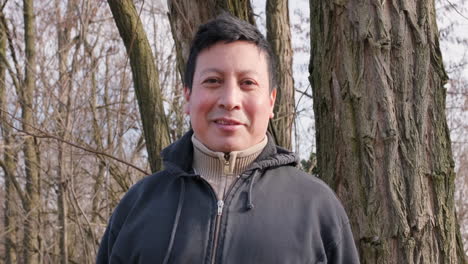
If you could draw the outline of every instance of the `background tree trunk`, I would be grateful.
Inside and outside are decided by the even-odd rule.
[[[56,6],[56,18],[57,20],[56,27],[58,42],[58,63],[59,77],[58,81],[59,103],[56,120],[57,124],[57,131],[61,139],[69,140],[68,131],[70,131],[70,116],[72,80],[72,71],[69,71],[67,63],[70,50],[72,46],[70,42],[70,33],[73,23],[71,15],[72,10],[75,6],[74,0],[67,0],[65,15],[62,16],[59,0],[55,0]],[[58,159],[56,183],[58,191],[57,199],[59,230],[59,249],[60,263],[64,264],[68,263],[69,256],[68,249],[68,220],[67,222],[68,208],[67,200],[68,192],[68,179],[69,171],[67,167],[67,156],[65,152],[66,144],[63,142],[58,142]]]
[[[250,23],[255,25],[255,20],[253,16],[253,10],[249,0],[196,0],[192,1],[188,0],[168,0],[167,2],[169,9],[168,15],[171,27],[173,37],[175,42],[178,68],[183,81],[185,69],[185,65],[189,55],[191,42],[199,26],[225,11]]]
[[[159,82],[159,75],[149,43],[140,18],[132,0],[108,0],[108,2],[121,37],[125,45],[130,60],[135,90],[139,107],[144,133],[150,166],[153,173],[162,169],[162,160],[160,156],[160,151],[170,143],[169,130],[163,106],[163,100]]]
[[[25,161],[26,177],[26,202],[24,205],[26,215],[24,227],[24,263],[29,264],[39,263],[39,245],[38,241],[39,229],[40,190],[39,189],[39,160],[37,147],[35,138],[31,136],[24,137],[24,145],[23,149]],[[25,53],[26,55],[25,76],[24,83],[20,92],[19,96],[22,113],[22,120],[23,130],[27,133],[33,134],[34,130],[30,127],[34,124],[33,110],[33,106],[35,90],[36,70],[35,45],[35,18],[33,0],[23,0]]]
[[[276,57],[277,64],[275,73],[278,81],[277,94],[274,110],[275,115],[270,124],[270,130],[277,142],[276,143],[288,149],[292,149],[291,137],[292,131],[292,127],[295,115],[294,79],[293,81],[292,62],[293,52],[291,44],[291,35],[289,13],[288,0],[266,0],[266,14],[267,38]]]
[[[350,217],[362,263],[464,263],[464,255],[454,209],[454,168],[445,114],[445,90],[443,86],[447,79],[442,63],[439,47],[433,0],[415,1],[385,2],[372,0],[367,2],[345,1],[336,2],[322,1],[310,1],[311,41],[310,79],[313,89],[316,124],[318,167],[320,177],[333,187],[342,201]]]
[[[16,169],[16,162],[17,152],[14,148],[13,141],[11,134],[11,128],[2,121],[10,118],[1,110],[7,109],[6,90],[6,67],[4,63],[0,62],[0,123],[1,135],[4,141],[3,151],[4,149],[3,159],[0,163],[4,174],[4,185],[5,193],[3,205],[4,205],[4,229],[5,235],[4,239],[5,249],[5,264],[10,264],[17,263],[17,221],[20,221],[17,217],[17,211],[15,190],[10,178],[14,177],[14,173]],[[6,28],[3,22],[4,21],[3,12],[1,12],[0,31],[0,54],[6,54],[6,49],[7,37]]]

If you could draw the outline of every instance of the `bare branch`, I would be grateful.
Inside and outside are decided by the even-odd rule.
[[[302,91],[298,89],[294,89],[297,90],[295,91],[311,99],[313,99],[312,95],[306,92],[307,91]]]
[[[20,185],[16,179],[16,177],[10,173],[6,167],[6,166],[2,160],[0,160],[0,166],[4,171],[4,173],[13,184],[18,194],[23,205],[26,203],[27,199]]]
[[[124,160],[104,152],[93,149],[79,145],[67,140],[61,138],[45,131],[30,124],[23,124],[35,130],[41,134],[30,133],[24,130],[16,127],[12,124],[8,122],[4,122],[8,125],[15,130],[22,133],[38,138],[45,138],[54,139],[79,149],[92,153],[110,158],[135,169],[148,176],[150,173]],[[6,111],[2,109],[0,110],[8,115],[10,115],[13,119],[18,120],[18,119]]]
[[[23,80],[23,78],[19,65],[13,43],[12,37],[7,25],[6,19],[2,11],[0,14],[0,23],[2,23],[8,40],[8,44],[15,67],[16,73],[14,73],[6,58],[5,54],[1,54],[2,60],[5,64],[10,73],[12,79],[13,79],[15,87],[20,98],[22,98],[21,90],[20,88],[22,84]]]

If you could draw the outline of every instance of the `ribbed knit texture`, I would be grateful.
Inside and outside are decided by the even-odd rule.
[[[268,140],[266,137],[259,143],[245,150],[239,151],[233,151],[227,154],[220,152],[215,152],[209,149],[193,136],[192,135],[192,140],[194,148],[193,168],[201,177],[205,178],[215,191],[218,200],[223,200],[229,189],[239,175],[246,170],[249,165],[258,157],[266,145]]]

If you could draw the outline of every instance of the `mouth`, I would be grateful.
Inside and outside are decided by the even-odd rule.
[[[219,119],[215,119],[214,121],[215,123],[220,125],[229,126],[242,125],[242,123],[236,120],[232,119],[225,118],[221,118]]]

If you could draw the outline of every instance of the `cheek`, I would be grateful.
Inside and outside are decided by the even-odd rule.
[[[197,94],[196,96],[192,96],[190,103],[186,105],[186,112],[192,116],[192,117],[197,116],[199,117],[204,115],[208,112],[209,112],[213,105],[211,96],[207,94]]]
[[[267,123],[272,114],[272,110],[271,107],[269,103],[265,101],[252,101],[247,105],[245,107],[246,111],[250,119],[260,123],[263,124],[264,122]]]

